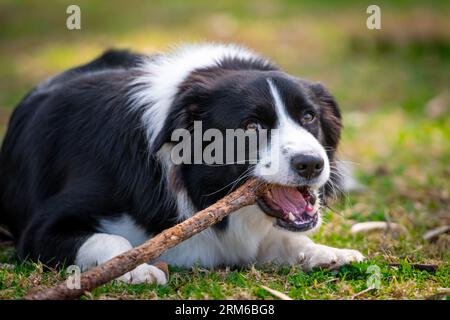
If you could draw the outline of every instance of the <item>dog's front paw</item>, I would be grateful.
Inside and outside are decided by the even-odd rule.
[[[330,269],[336,269],[344,265],[349,264],[353,262],[359,262],[364,260],[365,258],[359,251],[348,249],[339,249],[321,245],[314,244],[306,250],[300,254],[300,259],[302,267],[305,271],[309,271],[316,267]]]
[[[141,284],[143,283],[164,285],[167,284],[167,279],[166,275],[163,271],[152,265],[146,264],[142,264],[137,267],[131,271],[116,279],[125,283],[134,284]]]

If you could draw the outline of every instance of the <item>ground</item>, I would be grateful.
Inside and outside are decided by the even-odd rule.
[[[179,299],[183,298],[204,299],[274,299],[273,295],[260,286],[264,285],[284,293],[294,299],[401,299],[448,298],[449,279],[450,237],[447,233],[432,242],[422,240],[423,233],[432,228],[450,224],[450,111],[450,3],[443,1],[398,1],[396,6],[379,0],[382,13],[382,30],[368,30],[365,25],[369,1],[341,2],[327,1],[320,5],[313,1],[298,2],[294,1],[181,1],[165,2],[109,1],[107,7],[96,2],[78,1],[82,15],[82,30],[68,31],[65,27],[67,1],[50,1],[43,5],[34,1],[5,1],[0,3],[0,135],[4,134],[11,111],[29,89],[47,76],[90,59],[108,47],[126,47],[147,52],[164,49],[176,42],[207,40],[242,43],[271,58],[291,74],[325,83],[341,105],[345,124],[339,156],[351,164],[364,190],[358,193],[351,193],[340,199],[324,212],[327,221],[314,238],[318,242],[333,246],[358,249],[368,257],[368,261],[344,267],[337,271],[317,270],[306,274],[296,267],[256,266],[238,270],[206,270],[199,267],[184,269],[171,268],[170,282],[167,286],[110,284],[100,287],[82,299]],[[2,242],[0,251],[0,299],[18,299],[34,286],[55,284],[64,277],[63,272],[44,271],[41,265],[16,262],[12,246]],[[377,232],[352,235],[349,227],[358,222],[378,220],[399,223],[407,230],[403,233]],[[367,291],[371,265],[379,266],[381,273],[381,286]],[[411,266],[418,263],[436,265],[435,271],[418,270]]]

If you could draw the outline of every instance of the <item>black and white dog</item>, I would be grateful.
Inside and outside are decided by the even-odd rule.
[[[244,48],[233,45],[204,44],[181,47],[170,53],[145,56],[123,51],[110,51],[88,64],[69,70],[42,83],[27,95],[13,113],[2,147],[0,162],[0,220],[12,231],[20,258],[38,260],[50,266],[76,264],[85,270],[110,259],[217,201],[251,176],[270,182],[273,188],[254,205],[245,207],[215,226],[178,245],[163,255],[160,259],[174,265],[190,266],[196,263],[206,267],[272,262],[302,265],[305,271],[317,266],[336,267],[364,258],[356,250],[338,249],[313,243],[305,234],[318,228],[321,221],[319,209],[339,175],[334,154],[340,137],[341,116],[336,102],[322,85],[288,75],[267,60]],[[171,133],[176,129],[192,130],[194,121],[202,121],[204,129],[215,128],[222,131],[231,128],[279,130],[279,139],[258,150],[259,159],[256,164],[234,163],[225,165],[185,164],[175,165],[171,160]],[[151,282],[166,283],[165,275],[151,264],[144,264],[119,279],[132,283]],[[275,174],[266,174],[276,163]],[[279,160],[273,161],[274,153]]]

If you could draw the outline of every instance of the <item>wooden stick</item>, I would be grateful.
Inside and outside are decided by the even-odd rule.
[[[373,287],[369,287],[353,295],[348,299],[350,300],[354,300],[355,298],[364,294],[371,291],[372,290],[377,289]]]
[[[6,229],[1,226],[0,227],[0,240],[5,240],[9,241],[13,238],[10,232]]]
[[[260,286],[260,287],[273,295],[278,298],[282,300],[294,300],[291,298],[287,295],[281,292],[263,285]]]
[[[78,298],[86,292],[102,285],[132,270],[141,264],[146,263],[155,259],[169,249],[207,228],[220,221],[228,215],[242,207],[255,203],[257,197],[267,190],[267,184],[253,179],[248,181],[239,188],[216,203],[198,213],[192,217],[162,232],[141,245],[121,254],[106,262],[86,272],[81,274],[80,289],[70,289],[64,281],[53,287],[42,290],[30,292],[25,296],[25,299],[38,300],[49,300],[72,299]]]
[[[430,272],[436,272],[439,266],[435,264],[424,264],[416,263],[412,263],[408,265],[414,269],[427,271]],[[403,265],[399,263],[389,263],[389,266],[392,267],[400,267]]]

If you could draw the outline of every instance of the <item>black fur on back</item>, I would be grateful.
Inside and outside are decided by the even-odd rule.
[[[141,125],[139,112],[124,112],[128,108],[127,87],[132,79],[139,75],[137,69],[133,68],[139,64],[143,57],[126,51],[109,51],[90,63],[63,73],[53,78],[36,88],[21,102],[12,115],[0,154],[0,191],[1,219],[10,229],[17,244],[19,257],[43,261],[51,266],[64,261],[73,262],[79,244],[95,231],[96,224],[102,216],[109,217],[125,212],[133,212],[135,219],[143,225],[150,226],[148,233],[158,232],[172,224],[175,218],[175,209],[173,200],[165,190],[165,181],[161,179],[161,166],[148,152],[148,145]],[[41,250],[44,246],[53,250]]]

